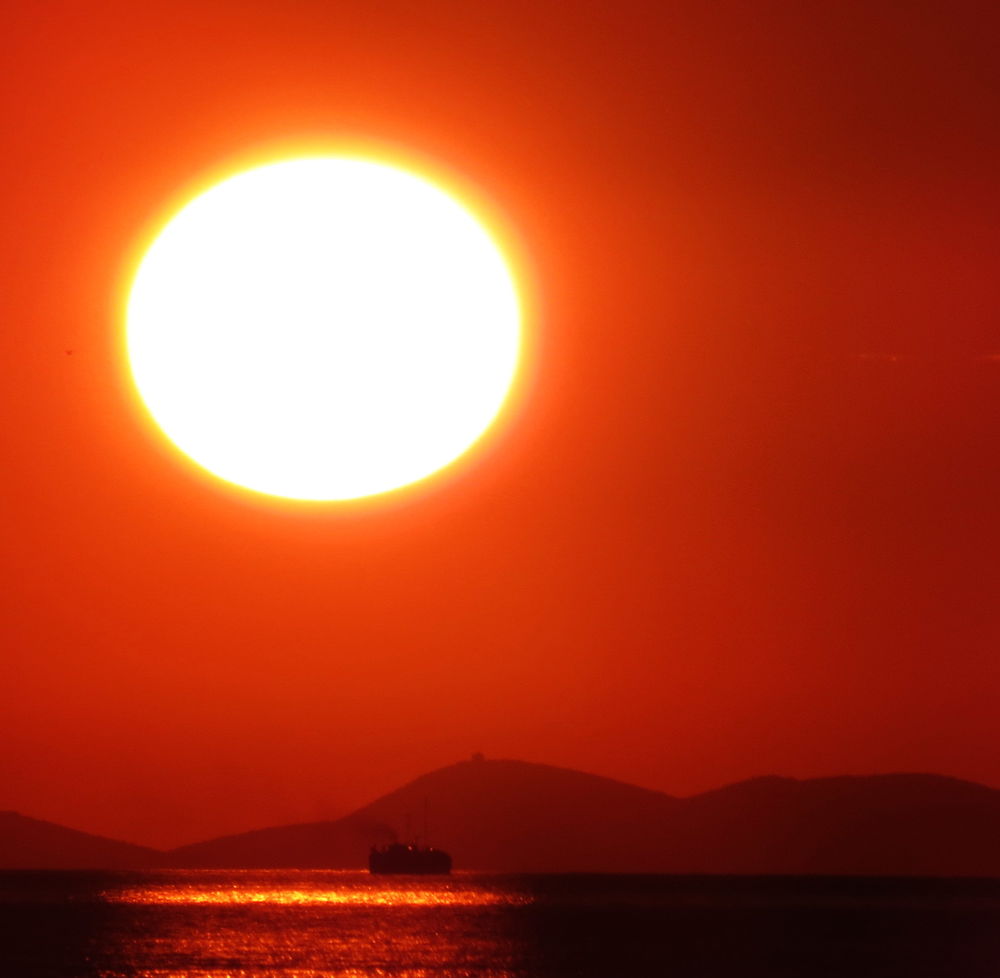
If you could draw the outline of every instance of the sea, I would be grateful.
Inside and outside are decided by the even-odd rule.
[[[450,978],[786,978],[981,978],[1000,978],[1000,880],[602,875],[497,876],[460,873],[444,878],[386,877],[331,871],[184,871],[131,873],[0,872],[0,977],[5,978]]]

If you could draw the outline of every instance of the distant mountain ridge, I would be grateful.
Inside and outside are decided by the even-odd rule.
[[[64,827],[54,823],[28,817],[12,811],[1,811],[0,816],[0,869],[124,869],[149,868],[164,865],[166,855],[153,849],[114,840]]]
[[[521,761],[472,759],[424,775],[339,820],[267,828],[206,841],[162,853],[135,847],[99,851],[122,858],[138,857],[141,865],[187,868],[363,868],[369,846],[405,836],[408,821],[421,837],[425,805],[429,821],[429,841],[452,852],[457,869],[496,872],[624,872],[769,874],[972,875],[1000,877],[1000,791],[963,780],[933,774],[897,774],[800,779],[772,776],[755,778],[683,799],[591,774]],[[0,816],[0,868],[10,868],[11,848]],[[45,866],[59,863],[51,851]]]

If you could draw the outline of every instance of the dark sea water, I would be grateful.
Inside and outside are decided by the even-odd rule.
[[[687,976],[706,978],[865,976],[948,978],[1000,978],[1000,881],[796,878],[624,876],[486,876],[458,874],[450,878],[378,878],[344,872],[202,872],[146,873],[0,872],[0,977],[5,978],[277,978],[501,978]]]

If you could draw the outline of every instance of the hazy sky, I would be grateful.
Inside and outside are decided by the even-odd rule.
[[[0,677],[0,806],[135,841],[169,845],[261,825],[338,815],[411,777],[474,752],[567,765],[682,794],[763,772],[798,776],[924,769],[1000,784],[998,422],[1000,418],[1000,137],[995,5],[966,2],[426,2],[105,2],[8,4],[1,21],[3,134],[0,260],[3,564]],[[438,481],[359,506],[297,507],[241,495],[197,473],[153,433],[136,408],[119,353],[125,276],[153,222],[208,173],[256,151],[327,138],[371,142],[454,176],[494,210],[517,241],[535,347],[533,369],[509,419],[472,458]]]

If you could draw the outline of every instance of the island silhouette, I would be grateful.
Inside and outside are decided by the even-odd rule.
[[[456,870],[514,873],[655,873],[1000,876],[1000,791],[979,784],[935,774],[905,773],[801,779],[772,776],[754,778],[683,799],[580,771],[514,760],[487,760],[477,756],[424,775],[340,819],[265,828],[162,851],[99,837],[11,812],[0,813],[0,869],[285,868],[363,869],[371,847],[401,839],[409,816],[416,824],[429,811],[428,841],[451,852]]]

